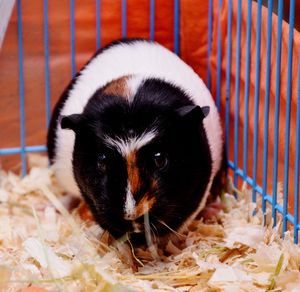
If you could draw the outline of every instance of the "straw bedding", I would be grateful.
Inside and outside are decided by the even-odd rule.
[[[86,219],[86,213],[81,205],[69,212],[66,206],[70,205],[69,199],[57,185],[52,170],[46,167],[33,167],[28,175],[22,179],[12,173],[1,172],[0,189],[0,290],[36,292],[51,291],[203,291],[300,291],[300,247],[293,244],[292,235],[287,231],[284,241],[280,237],[280,225],[273,229],[270,213],[266,217],[266,227],[262,223],[263,217],[260,212],[252,216],[255,205],[251,203],[249,191],[244,187],[237,199],[227,193],[224,197],[225,211],[221,211],[217,219],[210,222],[195,220],[184,234],[174,234],[173,239],[169,241],[165,249],[141,248],[134,249],[126,236],[116,241],[91,220]]]

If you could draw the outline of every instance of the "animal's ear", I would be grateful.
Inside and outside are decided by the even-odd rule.
[[[178,109],[177,108],[177,113],[179,116],[191,121],[196,121],[200,122],[201,121],[208,115],[210,111],[210,107],[208,106],[201,107],[196,105],[192,105],[188,106],[185,106]]]
[[[80,114],[71,114],[73,115],[65,116],[61,116],[60,119],[60,124],[62,129],[70,129],[74,131],[76,131],[77,130],[79,126],[81,121],[82,121],[82,115]]]

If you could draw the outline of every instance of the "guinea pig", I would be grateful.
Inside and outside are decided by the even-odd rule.
[[[225,171],[224,163],[222,130],[217,109],[209,91],[197,74],[175,54],[155,42],[138,39],[115,41],[98,51],[77,75],[73,79],[60,98],[54,110],[48,133],[48,154],[58,180],[66,191],[84,198],[98,224],[117,238],[127,233],[144,235],[144,215],[147,213],[151,225],[156,231],[159,237],[169,234],[170,230],[179,230],[188,224],[205,206],[209,194],[218,195],[216,190],[220,190],[221,174]]]

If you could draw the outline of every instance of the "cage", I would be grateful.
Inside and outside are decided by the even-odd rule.
[[[283,233],[288,229],[294,229],[294,242],[298,243],[299,218],[300,113],[300,14],[300,2],[295,0],[288,1],[214,0],[203,1],[180,0],[124,0],[116,1],[106,0],[84,1],[33,0],[25,1],[17,0],[13,8],[0,54],[0,156],[2,168],[19,171],[24,175],[27,171],[26,154],[33,152],[46,152],[45,138],[52,107],[68,82],[98,48],[117,38],[130,37],[141,37],[157,41],[173,51],[194,68],[210,89],[221,115],[224,129],[229,168],[235,185],[239,186],[244,181],[253,189],[252,198],[254,202],[259,201],[262,212],[271,207],[274,224],[281,215],[283,222]],[[9,8],[3,7],[5,13],[9,15]]]

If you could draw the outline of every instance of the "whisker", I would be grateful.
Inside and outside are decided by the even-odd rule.
[[[157,243],[157,238],[155,233],[152,227],[150,225],[150,229],[152,236],[153,234],[153,242],[156,243]]]
[[[186,236],[182,234],[181,234],[173,229],[163,221],[157,218],[158,223],[159,222],[167,228],[172,232],[179,237],[184,238],[186,238]]]
[[[158,237],[159,235],[158,231],[156,227],[153,223],[150,223],[152,227],[152,228],[155,232]]]
[[[151,228],[150,223],[149,214],[150,213],[146,212],[144,214],[144,222],[145,232],[146,242],[148,247],[151,254],[154,259],[159,259],[159,256],[156,249],[154,244],[153,243],[151,233]],[[144,206],[144,210],[148,210],[148,207],[146,203]]]

